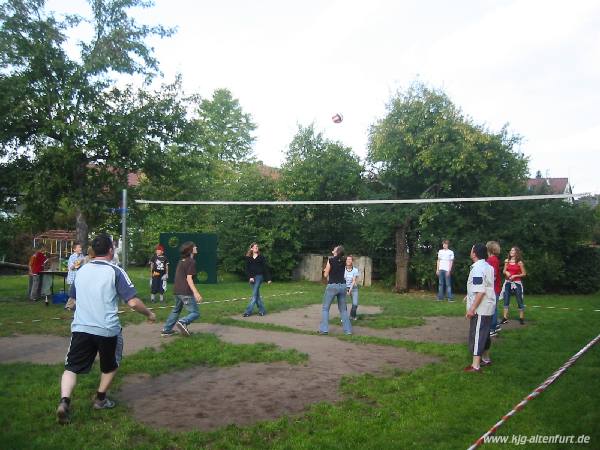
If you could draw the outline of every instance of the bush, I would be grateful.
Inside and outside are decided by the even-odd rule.
[[[600,289],[600,249],[586,246],[580,246],[571,254],[566,258],[565,265],[565,276],[560,291],[566,293],[589,294],[597,293]]]
[[[537,294],[553,292],[557,292],[560,288],[565,275],[565,261],[558,255],[545,250],[539,253],[529,252],[525,257],[524,262],[527,274],[524,280],[524,285],[526,293],[533,293]]]

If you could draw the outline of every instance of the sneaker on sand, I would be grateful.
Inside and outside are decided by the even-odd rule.
[[[161,336],[165,337],[172,336],[176,334],[174,330],[162,330],[161,332]]]
[[[110,409],[115,407],[115,402],[106,397],[105,398],[104,400],[98,400],[97,397],[94,401],[93,408],[98,410],[103,409]]]
[[[318,330],[317,333],[319,335],[328,335],[328,332],[326,331],[322,331]]]
[[[481,373],[481,368],[475,368],[471,365],[468,366],[463,369],[464,373],[465,372]]]
[[[260,317],[261,315],[261,317],[266,315],[266,313],[264,312],[260,312],[258,313]]]
[[[247,313],[245,313],[244,312],[243,317],[248,317],[251,315]]]
[[[70,416],[69,405],[65,402],[61,401],[58,406],[56,413],[57,419],[59,424],[66,424],[70,423]]]
[[[175,325],[175,326],[180,333],[184,336],[190,336],[191,334],[186,324],[180,321],[178,321]]]
[[[503,318],[500,322],[500,324],[504,324],[508,323],[508,319],[507,318]]]

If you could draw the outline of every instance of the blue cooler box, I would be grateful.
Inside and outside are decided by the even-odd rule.
[[[60,292],[52,295],[52,303],[55,304],[65,304],[68,300],[68,294],[62,291]]]

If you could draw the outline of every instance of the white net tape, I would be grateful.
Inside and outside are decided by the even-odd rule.
[[[201,201],[149,200],[136,200],[136,203],[145,204],[184,205],[362,205],[385,204],[415,204],[438,203],[478,202],[499,201],[518,201],[535,200],[558,199],[564,199],[583,196],[587,194],[551,194],[547,195],[500,196],[490,197],[443,198],[405,199],[388,199],[364,200],[313,201],[306,200],[298,201],[209,201],[211,200]]]

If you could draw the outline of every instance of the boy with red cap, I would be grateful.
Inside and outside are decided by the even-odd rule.
[[[160,244],[156,245],[155,255],[150,259],[151,275],[151,302],[155,303],[155,297],[158,292],[159,296],[159,301],[164,302],[164,294],[166,281],[168,278],[168,261],[164,253],[164,247]]]

